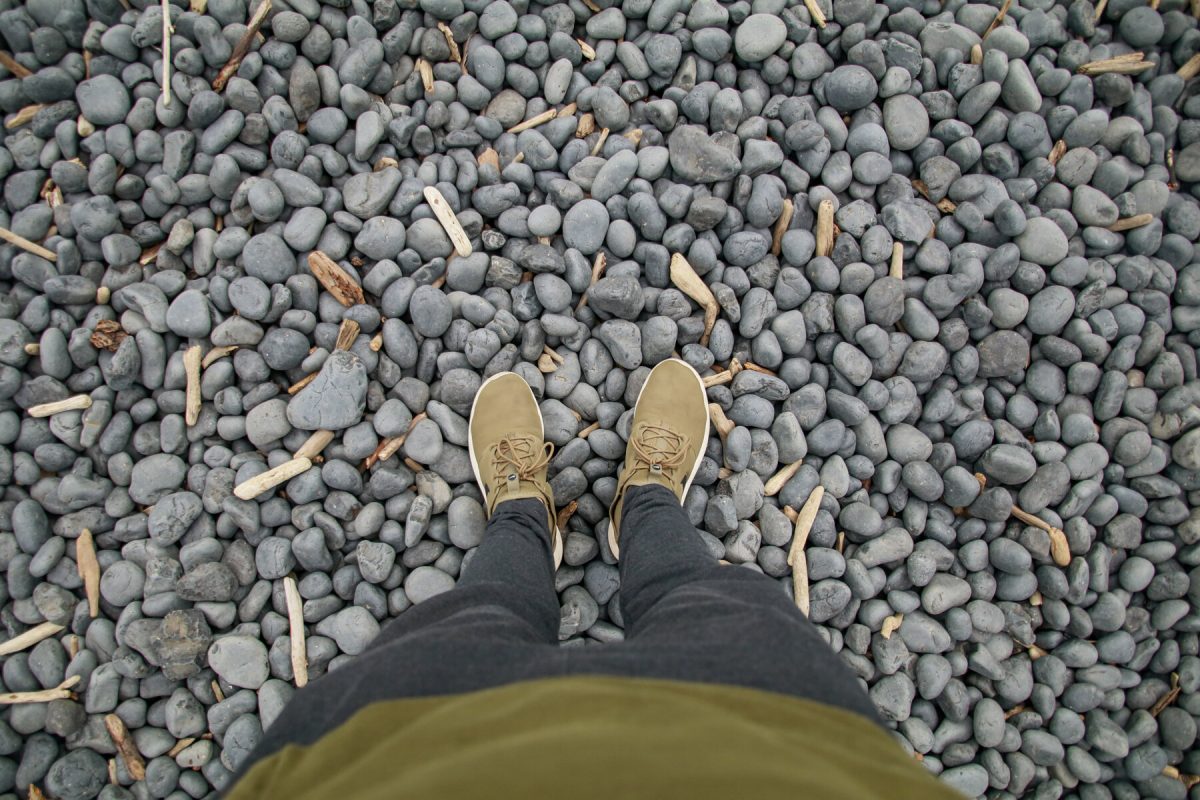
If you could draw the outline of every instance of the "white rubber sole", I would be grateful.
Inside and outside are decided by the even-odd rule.
[[[487,491],[482,481],[474,447],[473,438],[470,434],[470,425],[474,417],[476,405],[486,386],[493,381],[506,375],[515,373],[502,372],[489,378],[482,383],[472,402],[468,423],[468,453],[474,476],[482,496],[486,499]],[[552,531],[554,565],[556,570],[561,564],[563,553],[563,541],[556,524]],[[527,384],[522,380],[538,412],[539,428],[539,438],[544,438],[544,422],[537,402]]]
[[[711,430],[711,421],[709,415],[705,412],[705,425],[700,454],[684,485],[682,494],[685,499],[703,460],[703,456]],[[702,379],[693,367],[680,359],[668,359],[663,362],[675,361],[686,366],[698,385],[707,410],[707,395]],[[615,559],[619,559],[619,548],[614,523],[610,516],[608,527],[608,541],[610,549]],[[653,369],[639,391],[638,400],[653,374]]]

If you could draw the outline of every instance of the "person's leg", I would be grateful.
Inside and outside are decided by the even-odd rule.
[[[848,666],[832,651],[776,581],[752,570],[721,564],[707,551],[673,493],[661,486],[632,487],[626,499],[621,529],[621,606],[629,639],[601,660],[640,676],[739,685],[803,697],[835,705],[877,720],[875,709]]]
[[[270,727],[250,762],[288,744],[309,744],[368,704],[386,699],[460,693],[561,672],[563,662],[557,646],[559,607],[554,586],[554,569],[561,552],[561,540],[554,528],[554,498],[546,476],[550,450],[542,438],[544,429],[538,405],[528,385],[515,373],[500,373],[482,384],[473,404],[468,427],[469,455],[489,519],[486,535],[454,589],[415,606],[384,628],[374,642],[353,661],[316,681],[297,695]]]
[[[455,588],[414,607],[386,625],[367,650],[350,663],[331,672],[304,688],[265,732],[263,740],[247,762],[247,766],[286,745],[311,743],[373,701],[464,692],[488,688],[553,672],[558,668],[557,647],[560,610],[553,580],[554,570],[545,506],[537,499],[520,499],[500,504],[488,523],[487,532]]]
[[[749,569],[720,565],[707,549],[680,507],[703,456],[709,433],[709,412],[704,385],[696,371],[682,361],[668,359],[655,366],[643,385],[632,420],[625,461],[610,512],[609,548],[619,556],[622,582],[620,601],[628,632],[628,640],[602,654],[572,657],[572,666],[617,674],[740,685],[820,700],[875,718],[871,703],[851,673],[773,579]]]

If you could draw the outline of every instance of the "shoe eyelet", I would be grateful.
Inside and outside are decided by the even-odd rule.
[[[651,466],[651,470],[656,473],[662,473],[662,468],[660,464],[654,464]]]

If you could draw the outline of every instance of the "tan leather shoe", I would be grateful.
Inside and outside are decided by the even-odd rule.
[[[490,518],[499,503],[509,500],[528,498],[540,500],[546,508],[556,567],[562,560],[562,541],[557,530],[553,494],[547,478],[547,468],[554,446],[543,439],[544,429],[540,410],[530,388],[520,376],[509,371],[492,376],[482,384],[473,402],[468,428],[469,454],[475,477],[484,496],[486,513]]]
[[[671,490],[681,503],[698,469],[706,447],[709,433],[709,418],[705,388],[699,374],[686,362],[669,358],[654,367],[643,386],[636,403],[625,460],[610,510],[609,543],[614,556],[619,556],[618,541],[624,497],[630,487],[651,484],[663,485]]]

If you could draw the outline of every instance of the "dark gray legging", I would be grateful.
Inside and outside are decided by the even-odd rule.
[[[610,675],[737,685],[818,700],[877,720],[873,706],[848,667],[835,655],[775,581],[755,571],[720,565],[704,546],[673,494],[662,486],[633,487],[625,500],[621,539],[621,604],[627,628],[626,641],[594,647],[561,648],[558,642],[560,610],[555,588],[544,505],[534,499],[502,503],[488,524],[486,536],[455,589],[411,609],[385,627],[370,648],[349,665],[329,673],[300,691],[274,722],[243,768],[289,743],[310,744],[370,703],[387,699],[467,692],[536,678],[585,674]]]

